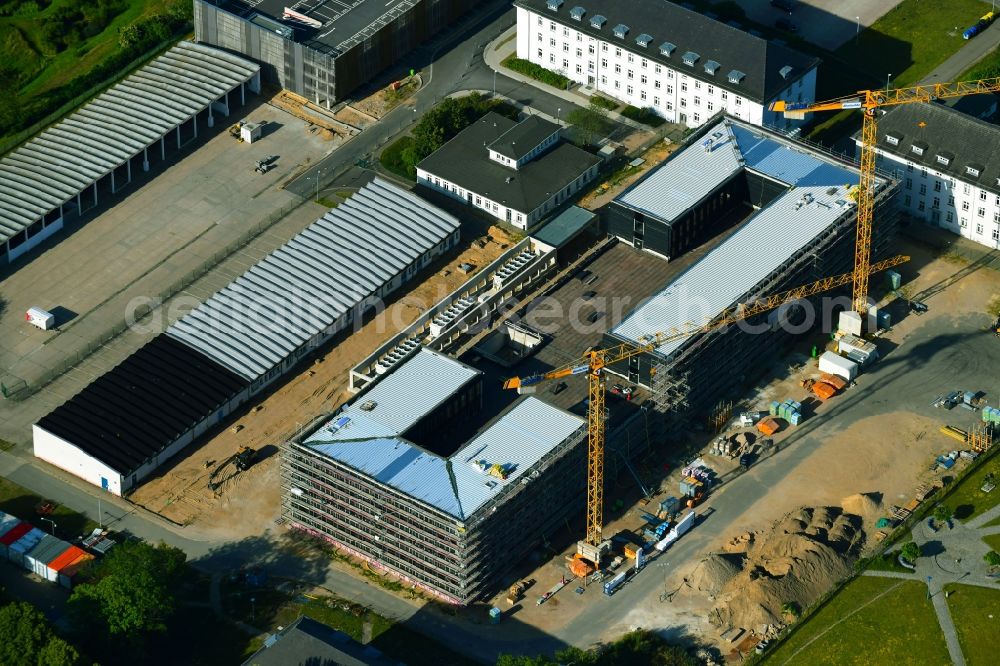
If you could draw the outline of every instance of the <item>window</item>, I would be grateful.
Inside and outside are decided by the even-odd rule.
[[[714,110],[714,104],[712,101],[708,101],[707,104],[707,110],[710,112]]]
[[[977,216],[981,218],[985,217],[985,208],[981,207],[980,206],[977,210]]]
[[[666,109],[669,111],[673,109],[673,102],[668,100],[666,103]]]
[[[619,88],[620,90],[620,83],[617,79],[615,82],[614,80],[614,89],[618,90]]]
[[[602,52],[608,52],[609,48],[607,43],[603,43],[602,42],[601,47]]]
[[[480,196],[476,196],[475,199],[475,203],[477,206],[481,205],[482,201]]]
[[[621,72],[621,66],[620,64],[616,64],[614,67],[615,73],[620,74]]]
[[[577,58],[582,58],[582,49],[578,48],[574,50]]]
[[[912,179],[910,178],[906,178],[905,183],[905,189],[910,190],[912,190]]]
[[[963,193],[966,194],[970,194],[971,189],[969,184],[964,182],[963,187]]]
[[[980,200],[982,201],[986,201],[987,199],[987,193],[985,190],[981,190],[979,196]]]
[[[952,211],[947,211],[946,216],[946,220],[949,224],[953,222],[954,216]]]
[[[899,141],[900,140],[896,137],[891,135],[887,135],[886,138],[886,142],[891,145],[896,146],[898,145]]]
[[[648,67],[648,61],[646,58],[642,58],[641,61],[641,67],[645,69],[646,68]]]
[[[1000,211],[996,211],[994,214],[994,222],[1000,222]]]
[[[583,38],[582,33],[577,32],[576,35],[576,41],[582,41]]]
[[[700,114],[696,112],[696,113],[693,114],[693,119],[695,123],[699,123],[700,121]]]
[[[647,94],[645,90],[641,90],[640,93],[640,99],[644,101],[647,99]]]
[[[630,69],[628,70],[627,71],[627,78],[630,80],[634,79],[634,71]]]
[[[964,211],[968,211],[970,207],[970,205],[968,201],[963,201],[962,206],[962,210]]]
[[[966,166],[966,172],[970,175],[976,177],[980,176],[980,171],[977,167],[971,166]]]
[[[687,104],[687,102],[686,98],[681,98],[680,101],[680,107],[685,108],[686,108]]]
[[[543,26],[543,19],[540,17],[538,17],[537,20],[537,25],[539,26]]]
[[[543,49],[539,48],[537,50],[537,56],[538,58],[542,58],[543,56]]]
[[[608,63],[606,58],[602,58],[601,61],[601,66],[602,68],[606,68],[608,67]]]
[[[589,60],[588,65],[588,72],[594,72],[595,70],[594,62]]]
[[[740,96],[736,96],[735,100],[735,104],[738,106],[742,105],[742,99]]]
[[[588,53],[591,55],[595,54],[595,49],[596,51],[594,44],[590,44],[588,47]]]
[[[640,83],[644,85],[648,84],[648,77],[644,74],[640,76]]]
[[[908,207],[911,205],[911,196],[907,194],[904,198],[904,205]]]
[[[994,229],[992,232],[992,238],[995,242],[996,241],[1000,240],[1000,229]]]
[[[700,89],[701,87],[701,83],[699,80],[695,80],[694,85],[694,86],[696,89]]]
[[[681,92],[685,92],[688,90],[688,86],[686,81],[682,81],[680,87]]]
[[[661,69],[662,69],[660,65],[654,65],[654,73],[658,75],[661,74]]]
[[[568,37],[569,35],[569,29],[563,26],[562,33],[564,37]]]
[[[976,227],[976,234],[981,235],[983,232],[983,225],[981,224],[977,224]]]
[[[633,95],[634,90],[632,85],[628,85],[626,89],[626,93],[630,96]]]
[[[925,202],[921,199],[918,204],[918,211],[924,212],[925,208]]]
[[[539,32],[538,34],[537,32],[537,40],[541,42],[542,40],[543,42],[543,33]]]
[[[694,105],[696,106],[700,106],[701,104],[700,97],[698,96],[694,96],[693,101]]]
[[[932,203],[932,208],[937,210],[940,206],[940,200],[938,197],[934,197]]]
[[[658,96],[654,96],[653,101],[654,106],[660,106],[660,99]],[[996,215],[1000,216],[1000,212]]]
[[[551,32],[555,32],[556,27],[555,23],[550,21],[549,25],[549,29]]]
[[[616,48],[615,51],[615,57],[617,58],[621,58],[622,53],[621,48]]]
[[[914,154],[922,156],[924,152],[924,148],[920,146],[916,145],[911,145],[911,150]]]
[[[550,38],[549,42],[550,46],[550,47],[554,48],[556,45],[556,41],[554,38]]]
[[[728,92],[724,90],[722,91],[721,92],[721,100],[725,102],[728,98]]]
[[[577,74],[582,74],[582,67],[579,63],[575,66],[575,70]]]
[[[633,63],[634,62],[634,58],[633,54],[629,53],[627,55],[627,60],[629,63]]]
[[[554,54],[550,54],[549,56],[549,60],[550,64],[555,64],[555,58]]]
[[[603,76],[600,77],[600,81],[602,85],[606,85],[607,84],[607,80],[606,76],[601,75]]]
[[[672,70],[667,70],[667,78],[671,79],[674,78],[674,71]]]
[[[563,59],[562,62],[562,64],[563,70],[567,70],[569,66],[569,62],[567,59]]]
[[[673,88],[673,86],[669,85],[667,86],[666,87],[666,93],[672,95],[674,91]]]
[[[907,162],[907,170],[908,172],[912,172],[914,167],[913,163],[909,162]]]
[[[661,88],[661,84],[660,80],[656,79],[658,80],[654,80],[654,89],[659,89]]]
[[[936,180],[934,184],[934,191],[939,192],[941,191],[942,185],[941,181],[940,180]]]
[[[926,184],[922,183],[920,185],[919,191],[921,195],[926,194],[927,190]]]
[[[954,207],[955,203],[955,200],[953,196],[949,196],[948,199],[948,205],[952,207]]]
[[[710,95],[714,94],[714,86],[710,85],[708,85],[707,88],[707,93]]]
[[[927,176],[927,171],[926,167],[921,167],[921,171],[920,174],[921,178],[926,178]]]
[[[941,164],[946,165],[948,165],[950,161],[950,158],[946,156],[942,155],[936,155],[936,161]]]
[[[563,52],[569,52],[569,44],[565,42],[562,43],[562,48]]]
[[[967,218],[963,217],[961,218],[960,219],[960,227],[963,228],[967,228],[968,224],[967,222]]]

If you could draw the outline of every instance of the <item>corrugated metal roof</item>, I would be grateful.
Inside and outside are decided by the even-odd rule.
[[[459,227],[459,220],[410,193],[378,177],[345,202],[329,212],[169,328],[166,334],[188,345],[248,380],[256,380],[369,296],[423,254],[438,245]]]
[[[577,233],[595,219],[596,214],[591,211],[583,209],[577,206],[570,206],[532,235],[537,240],[548,245],[559,248],[575,237]]]
[[[857,183],[858,173],[808,151],[798,145],[776,139],[759,131],[725,120],[719,125],[729,125],[749,168],[787,183],[791,188],[755,214],[737,231],[628,316],[610,332],[623,339],[637,342],[647,335],[700,325],[743,299],[757,285],[845,213],[849,187]],[[705,170],[703,178],[715,181],[714,164],[701,145],[692,145],[658,169],[658,179],[668,183],[674,170],[671,165],[681,165],[682,177],[696,179],[697,173],[687,171],[692,162],[684,160],[684,153],[694,153]],[[687,340],[679,339],[661,346],[659,352],[667,356],[679,349]],[[731,175],[728,158],[721,161],[721,169]]]
[[[707,133],[702,145],[675,153],[645,177],[628,188],[616,200],[622,204],[665,221],[670,222],[687,211],[703,198],[732,177],[743,166],[738,144],[724,121]],[[711,140],[711,147],[703,145]]]
[[[184,41],[83,106],[71,115],[0,159],[0,244],[70,199],[174,128],[259,71],[259,65],[230,53],[204,45]]]
[[[528,396],[448,459],[432,454],[398,437],[380,437],[362,440],[323,442],[311,438],[303,443],[324,455],[346,464],[379,481],[462,520],[466,520],[495,495],[527,473],[549,452],[585,426],[583,420],[533,397]],[[475,464],[481,460],[489,464],[507,465],[512,470],[505,481],[492,476]],[[411,386],[412,392],[418,392],[428,385],[425,380]]]
[[[374,388],[345,408],[320,429],[310,435],[308,441],[340,441],[355,440],[371,437],[390,437],[402,434],[448,399],[482,372],[444,355],[422,347],[415,355],[399,366],[388,376],[380,379]]]

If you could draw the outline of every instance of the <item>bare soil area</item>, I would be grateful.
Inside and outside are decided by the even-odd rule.
[[[140,505],[207,537],[236,539],[259,534],[279,517],[278,445],[315,417],[333,411],[351,397],[346,390],[349,368],[414,320],[424,311],[471,277],[456,270],[457,264],[468,263],[480,268],[495,259],[515,240],[499,227],[489,229],[489,241],[480,249],[474,242],[457,255],[437,264],[432,275],[403,294],[384,311],[359,330],[313,361],[309,367],[287,381],[258,404],[247,409],[232,425],[195,449],[183,452],[174,466],[141,486],[129,499]],[[259,459],[249,470],[237,474],[232,463],[220,468],[243,445],[259,451]],[[220,484],[213,490],[208,484],[214,472],[214,481]]]
[[[610,175],[590,192],[582,198],[578,205],[589,210],[596,210],[609,203],[630,185],[647,173],[650,169],[659,164],[681,145],[677,142],[672,143],[667,140],[656,141],[656,143],[640,156],[645,162],[637,167],[628,167]],[[625,152],[629,152],[649,139],[649,132],[633,132],[623,143]]]

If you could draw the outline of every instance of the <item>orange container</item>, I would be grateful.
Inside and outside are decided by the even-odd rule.
[[[820,381],[821,381],[830,385],[838,391],[843,390],[847,385],[847,381],[841,377],[827,373],[822,373]]]
[[[772,417],[767,417],[758,422],[757,427],[760,432],[766,436],[769,436],[775,433],[779,428],[778,422]]]
[[[829,384],[824,382],[816,382],[811,388],[813,393],[822,400],[826,400],[835,395],[837,391],[837,389]]]

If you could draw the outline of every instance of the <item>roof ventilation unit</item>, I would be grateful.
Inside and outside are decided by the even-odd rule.
[[[574,20],[581,21],[586,12],[585,8],[577,6],[570,10],[570,15]]]
[[[670,57],[676,49],[676,45],[669,42],[665,42],[660,45],[660,53],[665,56]]]

